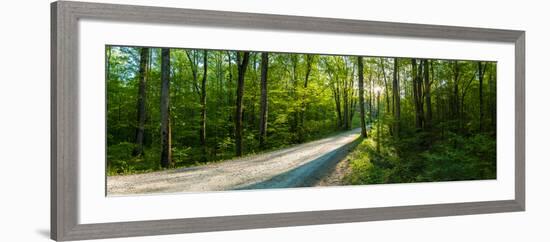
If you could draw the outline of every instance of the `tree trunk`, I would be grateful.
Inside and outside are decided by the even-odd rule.
[[[359,99],[360,119],[361,131],[361,135],[363,138],[367,138],[367,134],[365,121],[365,117],[364,96],[364,88],[363,61],[363,57],[359,56],[358,59],[358,81]]]
[[[335,107],[337,115],[337,128],[340,129],[343,127],[342,113],[340,96],[338,88],[337,90],[336,88],[333,92],[335,103]]]
[[[349,125],[349,104],[348,93],[346,89],[344,89],[343,98],[344,104],[343,102],[344,108],[344,114],[343,118],[344,124],[344,128],[345,130],[349,130],[350,126]]]
[[[261,87],[260,110],[260,116],[259,139],[259,144],[261,149],[264,149],[267,135],[267,129],[268,107],[267,103],[268,99],[268,89],[267,85],[268,71],[269,57],[267,52],[263,52],[261,55]]]
[[[421,64],[417,65],[417,62],[415,58],[411,59],[412,71],[413,96],[414,100],[415,108],[415,125],[418,131],[423,128],[423,117],[424,119],[422,100],[422,83],[423,65]]]
[[[244,84],[246,69],[248,65],[249,57],[249,52],[242,52],[237,54],[237,66],[238,70],[237,87],[236,107],[235,124],[235,128],[236,156],[241,156],[243,147],[242,135],[243,129],[243,104]]]
[[[478,62],[478,66],[477,64],[478,69],[479,89],[479,131],[482,132],[483,130],[483,124],[484,114],[483,105],[484,107],[483,98],[483,86],[484,76],[486,64],[483,67],[481,62]]]
[[[411,66],[412,82],[413,100],[415,112],[415,125],[416,129],[421,129],[422,127],[421,121],[419,119],[418,103],[419,95],[417,87],[417,82],[418,76],[417,78],[418,73],[418,69],[416,61],[417,60],[413,58],[412,60],[411,58]]]
[[[384,62],[384,58],[380,58],[381,66],[383,77],[385,87],[385,91],[386,109],[390,110],[390,101],[389,88],[387,80],[387,75],[386,77]],[[385,112],[387,112],[386,110]]]
[[[431,64],[429,60],[424,60],[424,94],[426,106],[426,110],[425,123],[425,129],[430,129],[432,124],[432,116],[431,95],[431,84],[429,72]]]
[[[161,166],[165,168],[170,166],[172,162],[171,151],[170,109],[170,96],[169,92],[170,88],[170,49],[163,48],[161,54],[161,120]]]
[[[394,114],[394,133],[396,138],[399,138],[400,124],[400,94],[399,79],[398,71],[399,73],[398,64],[398,59],[394,57],[393,83],[393,92]]]
[[[381,128],[380,111],[380,92],[377,92],[376,94],[377,112],[377,134],[376,149],[378,154],[380,154],[380,142]]]
[[[306,70],[304,82],[304,90],[308,88],[309,77],[310,77],[313,59],[313,56],[311,55],[306,54],[305,56],[306,62]],[[306,97],[307,93],[306,95],[305,93],[301,101],[302,102],[300,114],[300,125],[303,130],[304,124],[304,119],[308,105],[308,103]]]
[[[452,101],[453,99],[452,106],[452,117],[456,120],[458,120],[458,127],[455,127],[455,131],[458,131],[461,127],[461,120],[459,112],[460,108],[459,89],[459,85],[460,69],[459,65],[457,61],[454,61],[454,67],[453,94]]]
[[[205,49],[203,52],[203,74],[201,84],[200,103],[201,107],[200,128],[200,140],[202,149],[201,162],[207,162],[207,155],[206,132],[206,83],[207,79],[208,59],[208,54]]]
[[[146,87],[147,81],[146,77],[148,72],[147,68],[149,53],[149,48],[141,48],[140,55],[139,78],[138,92],[137,109],[137,121],[135,141],[135,146],[133,152],[132,152],[134,156],[139,156],[143,154],[144,133],[144,129],[146,118]]]
[[[373,85],[373,79],[372,74],[369,74],[369,123],[372,123],[373,121],[373,108],[374,102]]]
[[[223,66],[223,52],[218,52],[216,56],[216,66],[217,88],[218,91],[216,107],[215,113],[216,111],[216,117],[221,118],[223,117],[224,111],[223,112],[224,104],[223,100],[225,95],[224,88],[224,76],[225,74]],[[223,137],[223,130],[221,135],[219,129],[221,128],[222,130],[226,127],[220,127],[219,125],[215,125],[214,130],[215,144],[219,144],[221,140],[224,136]],[[224,155],[220,153],[220,148],[216,145],[214,149],[214,153],[213,155],[215,159],[219,159],[219,155]]]
[[[227,51],[228,67],[228,78],[227,91],[228,89],[227,96],[227,105],[230,106],[234,103],[233,98],[232,87],[233,89],[233,67],[232,62],[231,51]],[[228,120],[229,122],[234,120],[234,115],[230,112],[229,111]]]

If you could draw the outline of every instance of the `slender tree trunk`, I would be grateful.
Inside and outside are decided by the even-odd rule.
[[[339,91],[338,89],[333,90],[335,102],[335,107],[337,115],[337,128],[340,129],[343,127],[342,111],[341,104],[340,96]]]
[[[345,130],[349,130],[350,126],[349,125],[349,104],[348,93],[346,89],[344,89],[343,97],[344,105],[344,115],[343,119],[344,123],[344,128]]]
[[[358,59],[358,81],[359,99],[360,119],[361,131],[361,135],[363,138],[367,138],[367,133],[366,129],[365,118],[364,90],[364,86],[363,61],[363,57],[359,56]]]
[[[418,77],[418,69],[416,61],[417,60],[413,58],[411,61],[412,83],[413,99],[415,111],[415,125],[416,129],[421,129],[422,125],[419,119],[419,115],[418,104],[419,95],[417,87]]]
[[[424,94],[426,106],[425,128],[426,129],[430,129],[432,124],[432,114],[431,95],[431,82],[429,72],[430,68],[428,67],[431,66],[431,62],[428,60],[424,60]]]
[[[237,65],[238,69],[237,88],[236,107],[235,124],[235,128],[236,156],[242,156],[243,142],[242,138],[243,126],[243,106],[244,82],[246,70],[249,60],[249,52],[244,52],[240,53],[237,53]]]
[[[393,89],[392,87],[393,92],[394,114],[394,134],[396,138],[399,138],[400,126],[400,94],[399,79],[398,58],[394,58],[393,82]]]
[[[243,114],[244,119],[248,121],[244,123],[248,123],[248,127],[252,127],[256,126],[256,100],[257,96],[255,95],[256,94],[252,95],[247,105],[245,102],[245,106],[249,106],[250,107],[249,111],[246,116]],[[253,74],[252,77],[252,86],[257,86],[258,80],[258,73],[257,69],[258,65],[258,57],[260,57],[260,65],[261,63],[261,54],[255,53],[250,55],[250,59],[252,70],[251,70]],[[259,126],[259,122],[257,125]]]
[[[304,81],[304,90],[308,88],[309,77],[310,77],[313,59],[313,56],[311,55],[306,54],[305,56],[306,60],[306,71]],[[303,130],[304,124],[304,119],[308,105],[308,102],[306,98],[306,94],[305,93],[301,101],[303,103],[301,104],[302,108],[300,112],[300,125]]]
[[[216,109],[216,117],[219,118],[223,117],[224,112],[223,111],[224,104],[223,100],[225,95],[223,86],[224,74],[225,76],[223,65],[223,53],[219,51],[216,55],[216,63],[217,87],[218,91]],[[223,132],[220,134],[219,128],[220,129],[219,125],[214,125],[215,141],[218,145],[223,137]],[[220,155],[224,155],[220,151],[220,149],[217,145],[214,149],[214,157],[217,159]]]
[[[382,71],[385,89],[385,97],[386,103],[385,110],[384,114],[387,115],[389,112],[391,116],[392,114],[393,116],[393,105],[390,101],[390,93],[389,95],[390,90],[385,69],[384,58],[380,58],[381,69]],[[387,124],[388,128],[388,132],[390,136],[393,136],[393,131],[391,125],[392,124]]]
[[[374,84],[372,75],[370,72],[369,77],[369,123],[372,123],[373,121],[373,107],[374,103],[373,82]]]
[[[480,62],[479,61],[477,66],[478,68],[479,89],[479,131],[482,132],[483,130],[483,125],[484,113],[483,106],[484,108],[483,97],[483,86],[484,76],[486,64],[484,65]]]
[[[200,103],[201,107],[200,128],[200,140],[202,149],[201,162],[207,162],[207,154],[206,131],[206,94],[206,83],[207,79],[208,59],[208,53],[205,49],[203,52],[203,74],[201,84]]]
[[[228,83],[227,87],[228,91],[227,96],[227,104],[230,108],[234,103],[232,90],[233,88],[233,66],[232,62],[231,51],[227,51],[228,65]],[[229,112],[228,119],[228,121],[234,121],[234,115]]]
[[[380,140],[381,128],[380,111],[380,92],[377,92],[376,96],[377,110],[377,136],[376,147],[377,153],[380,153]]]
[[[147,78],[146,78],[148,70],[147,71],[147,66],[149,54],[149,48],[141,48],[140,55],[139,80],[138,90],[137,111],[137,121],[135,141],[135,147],[133,151],[133,156],[139,156],[143,154],[144,133],[144,129],[146,118],[146,92]]]
[[[171,139],[170,116],[170,53],[170,49],[163,48],[161,54],[161,120],[161,166],[165,168],[170,166],[172,162],[171,151]]]
[[[268,73],[269,57],[267,52],[263,52],[261,55],[261,87],[260,110],[260,116],[259,139],[259,144],[261,149],[264,149],[267,136],[267,129],[268,107],[267,103],[268,101],[268,88],[267,83]]]
[[[417,62],[415,58],[411,59],[412,71],[412,81],[413,93],[415,108],[415,123],[417,130],[423,129],[423,120],[424,116],[423,112],[422,93],[422,85],[423,69],[424,65],[422,63],[417,65]]]
[[[290,80],[292,87],[290,90],[290,97],[293,103],[298,102],[297,89],[298,85],[297,76],[297,70],[298,58],[297,54],[289,54],[288,56],[290,63],[291,80]],[[289,129],[290,133],[294,134],[295,139],[300,139],[301,134],[298,130],[298,110],[295,109],[297,108],[292,107],[289,117],[291,117],[289,120]]]
[[[452,101],[453,99],[452,108],[453,118],[454,118],[459,121],[458,122],[458,127],[455,127],[455,131],[456,131],[460,130],[462,125],[461,123],[461,119],[459,111],[460,111],[459,87],[460,68],[458,62],[454,60],[454,70],[453,91],[453,96]]]
[[[425,65],[424,61],[423,61],[419,63],[419,67],[416,80],[417,95],[417,109],[418,113],[419,125],[420,129],[424,129],[424,120],[425,116],[424,111],[423,82],[423,78]]]
[[[380,58],[381,66],[383,77],[385,88],[385,95],[386,105],[386,109],[390,109],[390,101],[389,88],[387,80],[387,76],[386,75],[384,62],[383,58]],[[385,112],[387,112],[386,110]]]

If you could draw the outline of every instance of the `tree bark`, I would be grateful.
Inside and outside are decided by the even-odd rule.
[[[139,78],[138,92],[137,109],[137,121],[135,141],[135,146],[133,152],[133,156],[138,156],[143,155],[144,132],[144,128],[146,119],[146,90],[147,80],[146,76],[148,71],[147,68],[149,53],[149,48],[141,48],[140,55]]]
[[[372,123],[373,121],[373,112],[374,98],[373,83],[374,85],[372,74],[369,74],[369,123]]]
[[[377,116],[376,114],[377,120],[377,136],[376,147],[377,153],[381,154],[380,153],[380,141],[381,129],[380,110],[380,92],[377,92],[376,94],[377,112]]]
[[[363,138],[367,138],[367,134],[365,120],[365,115],[364,94],[364,85],[363,64],[363,57],[359,56],[358,59],[358,82],[359,98],[360,118],[361,131],[361,135]]]
[[[260,110],[260,116],[259,139],[259,144],[261,149],[264,149],[267,136],[267,129],[268,107],[267,103],[268,99],[268,88],[267,83],[268,73],[269,57],[267,52],[263,52],[261,55],[261,87]]]
[[[415,125],[418,131],[423,128],[423,117],[424,119],[422,100],[422,82],[423,66],[422,64],[418,65],[416,59],[411,59],[412,71],[412,75],[413,93],[415,108]]]
[[[236,156],[242,156],[243,143],[242,139],[243,125],[243,106],[244,82],[245,75],[249,60],[249,52],[242,52],[237,54],[237,66],[238,70],[237,87],[236,107],[235,124],[235,128]]]
[[[208,59],[208,53],[205,49],[203,52],[203,74],[201,84],[200,102],[201,106],[200,129],[200,139],[202,150],[201,162],[207,162],[207,154],[206,131],[206,83],[207,79]]]
[[[341,104],[340,93],[339,89],[337,87],[333,90],[333,94],[335,102],[335,107],[337,115],[337,128],[340,129],[343,127],[343,121],[342,116],[343,118]]]
[[[160,162],[162,167],[166,168],[170,166],[172,162],[171,151],[171,139],[170,116],[170,93],[169,95],[170,87],[170,49],[163,48],[161,52],[161,118],[161,160]]]
[[[313,60],[313,56],[308,54],[305,55],[306,63],[306,71],[304,80],[304,84],[303,86],[304,90],[308,88],[309,76],[310,78]],[[304,124],[304,119],[308,105],[307,94],[304,94],[304,95],[301,101],[301,107],[302,107],[300,111],[300,125],[303,130]]]
[[[456,120],[458,120],[458,127],[455,127],[455,131],[458,131],[461,127],[461,120],[459,112],[460,109],[459,86],[460,68],[458,62],[459,61],[454,61],[453,64],[453,95],[451,101],[452,99],[452,117]]]
[[[350,129],[349,120],[349,102],[347,88],[344,88],[343,97],[344,104],[343,102],[344,108],[343,106],[344,117],[343,115],[344,128],[345,130],[349,130]],[[345,79],[344,81],[346,81]]]
[[[233,100],[233,95],[232,91],[233,87],[233,66],[232,62],[231,51],[227,51],[228,67],[228,83],[227,87],[228,91],[227,96],[227,104],[229,105],[235,102]],[[230,121],[234,119],[234,115],[229,112],[228,119],[228,121]]]
[[[381,67],[382,71],[385,88],[385,95],[386,105],[386,109],[390,109],[390,101],[389,88],[387,80],[386,72],[385,71],[384,58],[380,58]],[[386,110],[385,112],[387,112]]]
[[[424,60],[424,94],[426,107],[425,120],[425,129],[430,129],[432,124],[432,116],[431,95],[431,84],[429,72],[431,64],[429,60]]]
[[[487,64],[483,65],[479,61],[477,66],[478,68],[479,92],[479,131],[482,132],[483,130],[483,124],[484,114],[483,105],[484,107],[483,98],[483,86],[484,76],[486,65]]]
[[[399,78],[398,71],[399,73],[398,64],[398,59],[394,57],[393,83],[393,92],[394,114],[394,134],[396,138],[399,138],[400,124],[400,95]]]

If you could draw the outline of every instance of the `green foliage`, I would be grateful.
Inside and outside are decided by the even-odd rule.
[[[191,154],[192,150],[190,147],[172,147],[172,158],[175,163],[180,163],[188,161],[189,158]]]
[[[493,138],[485,134],[478,134],[468,137],[464,137],[459,135],[453,134],[445,142],[437,142],[431,150],[422,153],[421,157],[425,159],[426,163],[426,175],[421,180],[427,181],[432,180],[444,181],[447,180],[464,180],[487,179],[496,179],[496,142]]]
[[[352,172],[347,175],[344,179],[345,183],[353,185],[368,184],[379,184],[386,183],[388,179],[389,170],[382,168],[379,166],[375,165],[375,159],[380,159],[380,157],[375,156],[375,142],[371,139],[364,139],[348,157],[350,163],[350,167]]]
[[[418,107],[427,112],[425,85],[418,95],[414,95],[412,59],[399,58],[397,75],[400,87],[394,96],[392,83],[394,58],[364,57],[365,120],[373,126],[368,135],[348,157],[351,172],[344,178],[348,184],[368,184],[479,179],[496,179],[496,63],[484,62],[484,81],[479,81],[479,63],[474,61],[429,60],[429,83],[433,116],[430,125],[416,123],[419,116]],[[255,154],[317,139],[359,126],[357,57],[345,56],[269,53],[269,62],[267,87],[268,99],[267,137],[262,148],[259,142],[261,83],[261,52],[251,52],[244,80],[243,111],[243,155]],[[238,70],[237,65],[237,51],[228,51],[172,49],[170,59],[170,125],[172,141],[172,160],[176,167],[192,166],[234,158],[236,149],[235,132],[235,120]],[[160,170],[160,125],[161,65],[159,48],[150,48],[146,74],[146,91],[143,154],[136,155],[137,106],[140,68],[141,48],[135,47],[109,46],[107,50],[107,150],[108,176]],[[206,138],[204,147],[200,138],[201,120],[201,81],[206,73],[206,93],[205,110]],[[400,100],[400,118],[395,115],[395,98]],[[205,74],[203,59],[205,52],[208,66]],[[392,131],[395,125],[400,126],[398,134]]]
[[[144,156],[140,156],[136,157],[132,156],[132,152],[136,146],[132,143],[127,142],[123,142],[116,145],[108,146],[107,155],[108,162],[107,173],[108,175],[127,174],[138,173],[156,170],[159,168],[156,163],[148,162],[148,160],[158,158],[153,154],[157,153],[150,149],[144,151]]]
[[[496,179],[496,143],[494,138],[487,133],[477,134],[466,136],[448,132],[446,137],[437,137],[432,133],[421,132],[417,133],[411,133],[398,141],[388,138],[381,139],[382,147],[379,154],[376,150],[376,129],[369,139],[364,140],[348,157],[350,161],[350,172],[345,178],[346,183],[355,185],[364,184],[399,183],[470,180]]]
[[[107,155],[107,160],[110,162],[118,162],[131,159],[132,157],[132,152],[135,146],[133,143],[127,142],[121,142],[121,143],[114,145],[108,146]]]
[[[249,64],[245,76],[243,103],[243,155],[272,150],[317,139],[345,129],[340,123],[334,109],[334,93],[329,87],[336,82],[345,82],[350,85],[346,91],[351,92],[352,75],[349,58],[343,57],[277,53],[269,53],[268,90],[268,113],[266,142],[262,148],[259,144],[259,129],[261,61],[260,53],[251,52]],[[107,146],[109,174],[124,174],[159,169],[160,151],[160,86],[161,68],[159,48],[150,48],[146,74],[146,121],[144,125],[144,154],[136,157],[132,156],[137,126],[137,105],[139,82],[140,56],[141,48],[133,47],[109,46],[107,50],[108,63],[107,84]],[[199,133],[201,121],[200,82],[204,75],[203,50],[171,49],[170,119],[172,139],[172,160],[176,167],[195,165],[203,158],[203,149]],[[235,114],[237,70],[237,57],[235,51],[217,51],[209,50],[207,54],[208,67],[206,75],[206,163],[233,158],[235,154]],[[331,62],[338,63],[340,72],[332,79],[328,78],[320,64],[321,59]],[[358,126],[358,119],[356,114],[349,128]],[[356,100],[353,94],[348,100]]]
[[[425,83],[421,88],[419,96],[414,95],[413,69],[411,59],[401,58],[398,65],[400,78],[399,82],[400,116],[396,116],[392,110],[396,108],[391,101],[387,101],[392,109],[385,110],[385,115],[377,119],[382,122],[381,139],[376,141],[377,126],[368,139],[369,145],[359,146],[350,156],[350,173],[346,180],[351,184],[395,183],[492,179],[496,177],[496,64],[488,62],[464,61],[429,60],[429,76],[432,118],[428,127],[425,122],[418,126],[418,118],[423,121],[427,118],[418,109],[418,101],[423,112],[427,112]],[[378,63],[391,67],[392,60],[383,57]],[[390,132],[390,127],[400,126],[398,134]],[[372,142],[380,142],[380,152],[376,151]],[[362,152],[361,156],[355,155]]]

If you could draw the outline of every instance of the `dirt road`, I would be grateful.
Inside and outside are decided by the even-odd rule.
[[[107,178],[107,185],[108,195],[121,195],[155,193],[209,191],[216,191],[246,189],[279,188],[310,186],[317,184],[356,144],[360,133],[360,128],[350,131],[341,133],[331,137],[262,154],[249,156],[208,165],[140,174],[120,176],[111,176]]]

